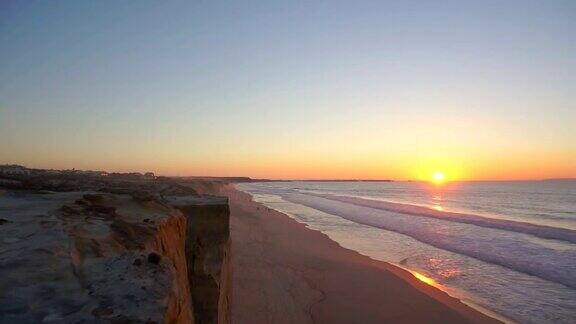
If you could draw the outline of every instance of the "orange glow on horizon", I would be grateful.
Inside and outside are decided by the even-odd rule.
[[[201,154],[165,144],[160,150],[152,147],[138,148],[130,151],[131,159],[126,159],[123,154],[114,155],[114,159],[106,160],[99,159],[100,151],[87,151],[83,156],[75,155],[71,158],[61,161],[62,152],[58,151],[36,156],[32,159],[16,158],[2,162],[20,164],[34,168],[102,170],[113,172],[153,172],[159,175],[174,176],[243,176],[262,179],[389,179],[398,181],[415,180],[431,183],[433,172],[441,171],[445,178],[444,183],[474,180],[537,180],[549,178],[576,178],[576,154],[571,152],[564,154],[552,154],[548,152],[535,152],[530,154],[518,152],[496,155],[484,153],[461,155],[445,153],[441,157],[439,153],[427,155],[423,152],[419,154],[408,153],[378,152],[363,154],[352,154],[344,150],[329,152],[310,151],[302,152],[267,154],[263,152],[255,154],[234,151],[218,154]]]

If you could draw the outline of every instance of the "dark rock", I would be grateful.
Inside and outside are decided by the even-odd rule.
[[[141,266],[142,264],[142,260],[140,259],[135,259],[133,263],[134,266]]]
[[[142,191],[139,191],[132,193],[132,198],[137,201],[142,202],[146,202],[153,201],[157,200],[156,196],[150,193],[151,192]]]
[[[119,315],[109,320],[111,324],[133,324],[138,323],[138,321],[129,317],[123,315]]]
[[[149,263],[156,264],[156,265],[160,263],[161,257],[160,255],[154,252],[153,252],[148,255],[147,260]]]
[[[75,201],[75,204],[80,205],[87,205],[87,201],[83,199],[79,199]]]
[[[89,211],[104,214],[110,215],[114,215],[116,210],[116,208],[112,207],[97,205],[92,205],[85,208]]]
[[[113,231],[112,237],[119,243],[123,246],[131,250],[143,250],[145,246],[143,238],[147,237],[152,234],[153,230],[147,227],[134,223],[127,222],[121,219],[114,219],[114,220],[110,227]]]
[[[101,203],[104,201],[104,197],[102,195],[96,194],[85,194],[84,196],[83,194],[83,199],[93,203]]]
[[[114,313],[113,309],[106,307],[100,307],[96,308],[91,312],[93,316],[99,317],[108,316],[113,314]]]
[[[0,219],[0,225],[3,225],[10,222],[11,221],[9,221],[5,219]]]
[[[60,208],[60,209],[64,214],[73,215],[77,215],[81,213],[78,210],[67,205],[65,205]]]

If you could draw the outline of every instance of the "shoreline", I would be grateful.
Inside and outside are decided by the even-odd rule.
[[[427,285],[444,293],[450,297],[458,301],[464,305],[482,314],[502,323],[507,324],[514,324],[519,323],[500,314],[482,306],[476,303],[470,299],[462,299],[453,294],[450,293],[450,290],[455,291],[460,291],[456,289],[449,289],[445,286],[440,284],[432,285],[434,284],[427,284]],[[384,262],[389,264],[394,267],[396,267],[409,273],[414,277],[413,279],[422,281],[426,284],[425,280],[418,279],[418,275],[422,275],[414,271],[406,268],[399,264],[373,259],[378,262]],[[367,256],[368,257],[372,259],[371,257]]]
[[[400,320],[407,323],[500,323],[500,318],[455,298],[447,293],[416,278],[413,273],[395,265],[374,259],[343,247],[323,233],[312,229],[288,216],[252,200],[252,196],[230,185],[220,184],[209,189],[214,194],[226,195],[230,199],[233,279],[232,313],[233,323],[262,323],[273,322],[278,323],[351,322],[374,323]]]

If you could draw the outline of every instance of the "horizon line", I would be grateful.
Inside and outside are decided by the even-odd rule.
[[[255,181],[259,180],[272,182],[273,181],[293,181],[316,182],[432,182],[424,179],[405,179],[383,178],[279,178],[257,177],[242,175],[227,176],[213,175],[179,175],[157,174],[153,172],[157,176],[177,178],[246,178]],[[576,181],[576,177],[553,177],[551,178],[526,178],[508,179],[504,178],[482,179],[464,179],[446,180],[445,183],[472,182],[495,182],[518,181]],[[126,171],[113,171],[86,169],[79,169],[73,168],[65,169],[61,169],[34,167],[29,167],[25,165],[16,163],[1,163],[0,167],[5,166],[16,166],[23,167],[27,169],[36,170],[69,171],[73,170],[80,171],[88,171],[112,173],[141,173],[152,172],[148,170],[142,171],[136,171],[132,170]]]

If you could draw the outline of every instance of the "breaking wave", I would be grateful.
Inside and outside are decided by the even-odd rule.
[[[321,194],[307,194],[309,195],[352,204],[360,206],[384,210],[403,214],[434,218],[439,219],[484,227],[504,230],[527,234],[546,239],[552,239],[566,241],[572,243],[576,243],[576,231],[567,229],[516,221],[485,217],[477,215],[437,210],[421,206],[360,198],[356,197]]]
[[[285,193],[281,195],[284,200],[303,205],[362,224],[406,235],[432,246],[464,255],[564,285],[572,288],[576,287],[576,247],[572,242],[575,238],[572,231],[523,223],[490,219],[480,216],[441,212],[436,213],[423,207],[367,200],[359,198],[336,196],[325,197],[315,194]],[[561,239],[568,242],[542,240],[537,237]]]

